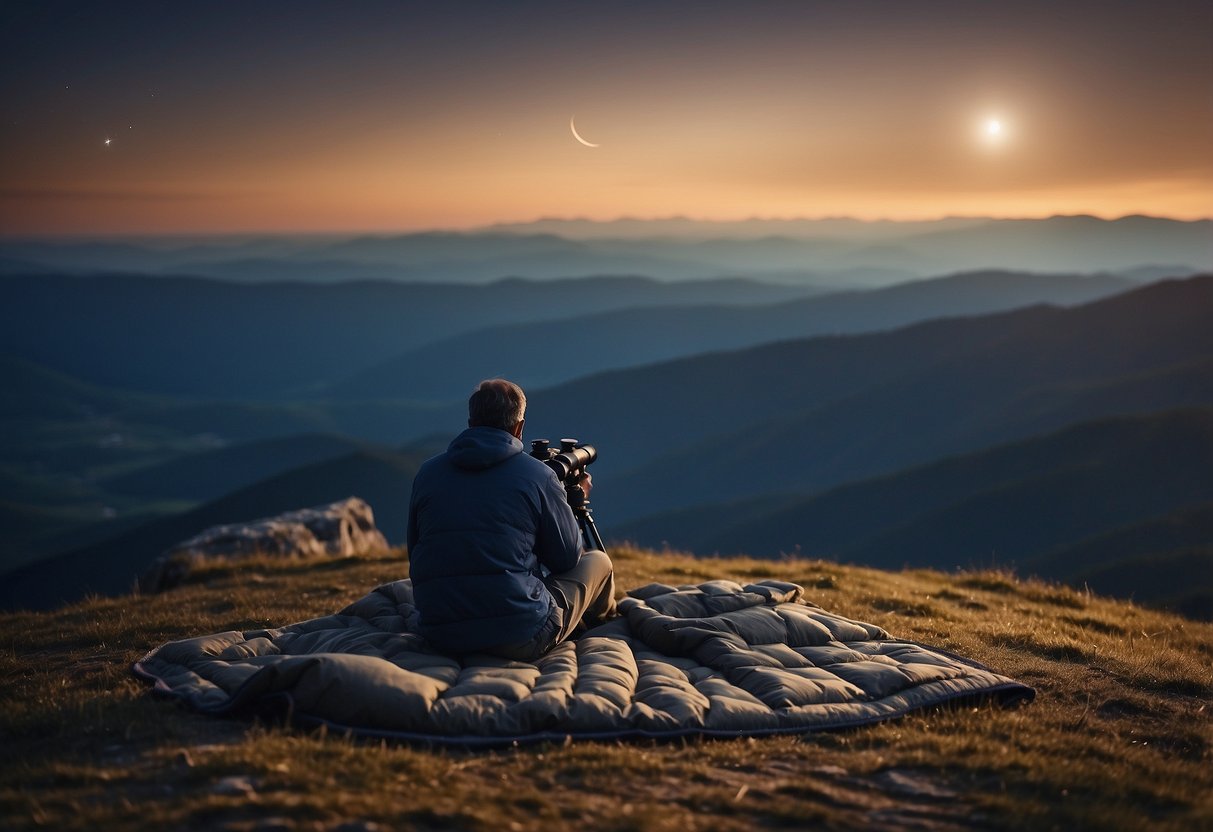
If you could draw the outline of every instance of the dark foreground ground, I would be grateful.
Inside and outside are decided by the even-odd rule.
[[[132,661],[164,641],[216,631],[277,626],[334,611],[375,586],[407,574],[403,555],[313,563],[269,563],[214,569],[179,590],[156,596],[95,599],[55,612],[0,615],[0,827],[7,829],[227,829],[231,830],[544,829],[693,830],[818,827],[845,829],[1075,828],[1189,830],[1213,827],[1213,626],[1043,583],[1019,581],[1007,573],[884,572],[810,560],[712,560],[623,549],[615,553],[620,586],[773,577],[798,582],[825,608],[884,626],[892,633],[967,655],[1038,688],[1038,699],[1009,712],[989,706],[938,711],[855,731],[799,737],[654,743],[575,743],[478,752],[434,750],[196,715],[151,696],[127,671]]]

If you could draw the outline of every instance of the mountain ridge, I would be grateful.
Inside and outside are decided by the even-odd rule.
[[[973,318],[928,322],[887,333],[796,341],[599,375],[535,393],[533,406],[536,432],[571,435],[617,451],[623,459],[649,459],[630,468],[604,458],[598,463],[613,474],[625,496],[604,493],[601,504],[622,520],[685,505],[783,488],[816,489],[1062,426],[1069,416],[1070,400],[1050,402],[1032,394],[1046,386],[1111,383],[1121,378],[1169,372],[1180,383],[1154,385],[1155,400],[1131,400],[1125,395],[1106,397],[1097,415],[1204,403],[1204,377],[1173,373],[1176,366],[1213,357],[1213,333],[1206,321],[1213,304],[1213,276],[1161,283],[1070,309],[1037,307]],[[645,402],[645,407],[630,412],[626,426],[585,404],[597,400]],[[780,464],[755,470],[754,459],[778,460]],[[681,487],[670,488],[669,473],[676,471]]]
[[[1026,219],[951,219],[910,223],[834,220],[712,225],[658,224],[640,237],[630,225],[632,236],[608,237],[586,231],[597,227],[574,223],[562,228],[582,232],[583,238],[552,233],[552,226],[517,227],[509,234],[498,228],[305,238],[285,236],[233,241],[180,243],[131,240],[63,243],[11,239],[0,243],[0,259],[56,267],[179,272],[183,269],[233,269],[232,263],[272,260],[350,261],[391,269],[394,277],[410,279],[427,274],[440,279],[480,283],[512,274],[549,278],[591,274],[608,264],[670,280],[719,277],[740,271],[755,276],[794,268],[805,274],[849,268],[922,270],[933,273],[992,267],[1033,270],[1116,269],[1177,258],[1199,270],[1213,268],[1208,242],[1213,219],[1178,220],[1132,215],[1112,220],[1076,215]],[[715,241],[715,253],[693,248],[696,241]],[[717,236],[688,233],[687,229],[714,229]],[[774,236],[771,242],[755,246],[754,241]],[[259,280],[257,273],[245,273],[244,279]],[[788,230],[801,229],[797,236],[785,236]]]
[[[327,388],[330,395],[365,396],[371,391],[436,399],[451,398],[462,393],[460,379],[506,376],[527,387],[548,386],[601,370],[656,363],[673,358],[823,334],[848,334],[893,329],[923,320],[976,315],[1039,303],[1078,304],[1134,287],[1126,278],[1091,275],[1040,275],[1032,273],[981,271],[906,282],[882,289],[852,290],[742,307],[708,304],[680,307],[624,308],[555,320],[538,327],[532,324],[504,324],[465,333],[427,344],[362,371]]]
[[[552,320],[572,314],[627,306],[664,305],[692,299],[743,302],[804,296],[812,291],[739,279],[708,283],[667,284],[643,277],[604,277],[546,283],[519,279],[498,281],[487,286],[396,283],[366,280],[349,284],[244,284],[210,278],[133,275],[42,275],[0,277],[0,289],[9,301],[0,308],[0,353],[8,353],[95,384],[176,396],[272,400],[308,392],[321,379],[348,374],[377,355],[391,355],[457,332],[499,322]]]
[[[1017,567],[1023,572],[1080,584],[1084,577],[1132,558],[1196,547],[1213,539],[1213,410],[1211,406],[1136,416],[1119,416],[1071,425],[1055,432],[952,457],[878,477],[848,483],[814,494],[771,494],[663,513],[614,527],[609,536],[645,546],[666,546],[703,555],[752,555],[773,559],[790,553],[884,568],[930,568]],[[1202,572],[1190,573],[1186,581],[1136,598],[1149,602],[1165,599],[1191,611],[1201,607],[1195,599],[1213,593],[1213,563]],[[1101,591],[1124,598],[1135,586],[1127,576],[1117,586],[1105,580]]]

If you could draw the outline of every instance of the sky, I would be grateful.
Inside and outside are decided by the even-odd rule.
[[[722,220],[762,217],[934,218],[943,216],[1156,215],[1188,219],[1213,216],[1213,2],[865,2],[521,3],[287,2],[5,2],[0,7],[0,236],[359,231],[465,228],[548,217],[689,217]]]

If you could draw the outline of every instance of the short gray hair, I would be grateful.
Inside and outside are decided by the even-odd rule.
[[[481,381],[469,399],[469,425],[475,427],[492,427],[510,431],[524,418],[526,406],[526,398],[522,389],[512,382],[499,378]]]

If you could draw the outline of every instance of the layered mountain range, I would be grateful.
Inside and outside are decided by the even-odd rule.
[[[684,219],[615,221],[543,220],[463,232],[426,232],[390,235],[266,235],[231,237],[164,237],[93,241],[9,240],[0,245],[0,271],[27,271],[31,268],[87,272],[112,271],[213,276],[241,282],[387,280],[487,283],[512,275],[543,280],[601,274],[645,275],[662,280],[710,279],[740,275],[799,284],[881,286],[918,276],[988,268],[1040,271],[1101,271],[1131,269],[1146,264],[1183,264],[1191,270],[1213,269],[1209,220],[1183,221],[1147,216],[1129,216],[1111,220],[1076,214],[1039,219],[953,218],[916,222],[862,221],[849,218],[712,222]]]
[[[596,445],[594,511],[606,536],[703,554],[745,552],[762,557],[816,556],[886,566],[1004,566],[1208,615],[1213,579],[1210,521],[1213,419],[1213,278],[1164,279],[1152,268],[1110,273],[1031,273],[989,269],[864,289],[743,278],[668,283],[645,278],[513,279],[482,285],[364,281],[318,285],[141,275],[55,273],[44,266],[0,278],[9,303],[0,308],[0,365],[13,393],[0,409],[0,513],[9,531],[0,553],[3,604],[45,606],[92,592],[121,591],[160,551],[212,524],[235,522],[355,495],[368,500],[389,539],[400,543],[412,474],[462,426],[465,394],[480,377],[509,376],[529,389],[527,438],[573,436]],[[834,240],[871,247],[931,234],[953,240],[936,251],[960,251],[962,239],[1015,240],[1029,227],[958,220],[945,228],[837,227]],[[723,236],[707,245],[674,223],[667,231],[677,245],[729,249]],[[282,264],[294,261],[270,242],[245,241]],[[577,242],[596,245],[603,228],[592,224]],[[378,240],[381,253],[420,243]],[[1179,246],[1172,261],[1190,260],[1193,250]],[[1191,223],[1163,228],[1182,237]]]

